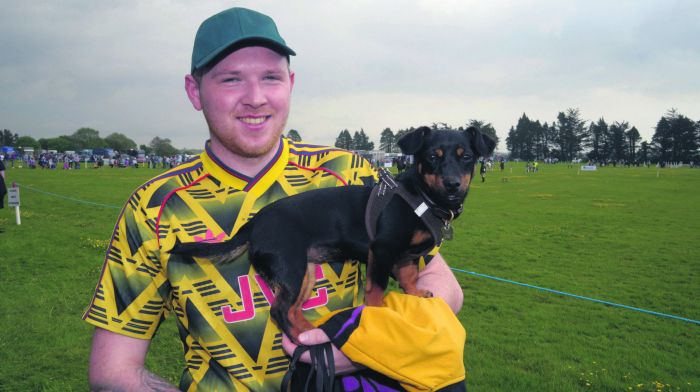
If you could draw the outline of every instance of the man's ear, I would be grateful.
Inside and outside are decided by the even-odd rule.
[[[494,140],[490,137],[481,133],[478,129],[473,126],[464,131],[470,139],[471,143],[471,148],[478,153],[478,155],[482,157],[486,157],[490,156],[493,152],[495,148],[496,144]]]
[[[419,151],[422,147],[424,138],[431,132],[430,128],[426,126],[422,126],[407,134],[397,141],[397,144],[405,155],[413,155]]]
[[[185,76],[185,89],[188,97],[191,103],[196,110],[201,111],[202,107],[200,97],[199,86],[196,80],[192,75],[189,74]]]

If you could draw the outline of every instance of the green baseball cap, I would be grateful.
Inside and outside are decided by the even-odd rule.
[[[228,9],[210,17],[201,24],[196,34],[192,55],[191,74],[197,69],[208,64],[231,47],[264,46],[276,51],[281,54],[287,56],[296,54],[286,43],[279,33],[273,19],[268,16],[249,9],[236,7]]]

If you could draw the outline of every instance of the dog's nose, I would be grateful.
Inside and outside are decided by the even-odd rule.
[[[444,178],[443,182],[445,187],[445,190],[449,193],[456,193],[458,190],[460,186],[460,182],[458,178],[452,177],[446,177],[448,178]]]

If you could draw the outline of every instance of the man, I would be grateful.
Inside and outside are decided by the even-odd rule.
[[[4,157],[1,153],[0,156],[0,209],[4,209],[4,198],[7,193],[7,191],[5,183],[5,172]],[[2,228],[0,228],[0,233],[2,230]]]
[[[346,151],[298,143],[281,138],[288,116],[295,75],[289,69],[289,57],[296,53],[286,45],[270,17],[247,9],[233,8],[213,16],[201,24],[195,39],[190,74],[185,77],[185,90],[194,108],[203,113],[211,136],[202,155],[151,180],[136,190],[126,204],[117,223],[95,295],[83,318],[95,328],[89,367],[89,379],[92,390],[178,390],[143,367],[150,342],[166,310],[175,317],[184,348],[186,365],[178,387],[182,390],[278,390],[289,361],[288,355],[296,346],[280,333],[269,316],[269,303],[273,294],[251,267],[245,255],[232,264],[214,265],[206,260],[179,257],[168,252],[179,242],[199,241],[218,242],[231,238],[240,227],[263,206],[282,197],[321,187],[374,183],[375,175],[368,162]],[[316,271],[317,279],[313,305],[304,314],[311,319],[317,319],[333,310],[361,305],[360,267],[356,261],[348,261],[341,265],[323,265]],[[456,313],[461,307],[463,291],[439,254],[420,273],[419,284],[444,299]],[[360,368],[336,349],[334,353],[338,373],[350,373]],[[330,341],[321,329],[314,329],[299,336],[303,344],[316,344]]]
[[[480,162],[480,167],[479,171],[481,176],[482,182],[482,183],[485,182],[486,174],[485,159],[482,158]]]

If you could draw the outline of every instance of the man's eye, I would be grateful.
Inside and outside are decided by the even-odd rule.
[[[232,83],[239,82],[240,80],[240,78],[232,77],[231,78],[227,78],[222,81],[225,83]]]

